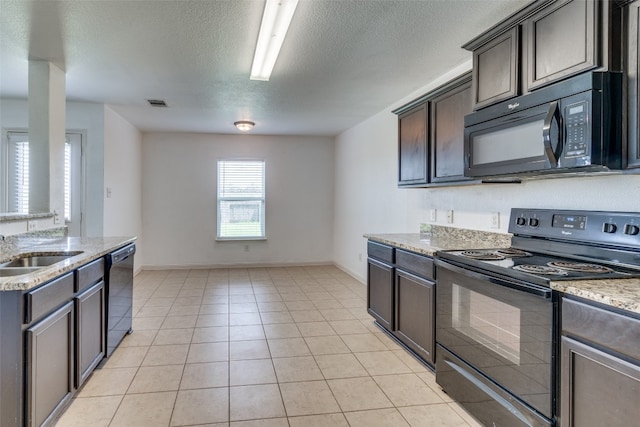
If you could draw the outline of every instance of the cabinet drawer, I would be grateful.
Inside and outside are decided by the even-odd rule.
[[[394,263],[394,248],[386,245],[370,241],[369,241],[367,246],[368,256],[374,258],[385,261],[390,263]]]
[[[76,292],[81,291],[87,287],[101,280],[104,276],[104,258],[100,258],[83,266],[77,269],[77,285]]]
[[[637,345],[640,341],[640,319],[624,315],[570,299],[562,298],[562,326],[563,334],[581,338],[593,342],[634,359],[640,360],[640,349]]]
[[[73,297],[74,291],[74,273],[69,273],[25,294],[25,317],[24,322],[27,324],[56,308]]]
[[[396,267],[415,274],[428,279],[434,279],[434,271],[433,258],[397,249],[396,252]]]

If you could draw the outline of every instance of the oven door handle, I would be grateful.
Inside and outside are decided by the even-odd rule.
[[[468,276],[483,281],[492,283],[501,286],[535,295],[547,300],[552,298],[553,291],[549,288],[533,284],[522,283],[480,273],[466,268],[460,267],[436,258],[435,262],[438,267],[444,268],[462,275]],[[437,270],[436,272],[436,283],[438,277]]]

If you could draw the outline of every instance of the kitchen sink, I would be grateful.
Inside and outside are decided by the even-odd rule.
[[[38,270],[43,267],[10,267],[8,268],[0,267],[0,277],[8,277],[21,275],[31,273]]]
[[[37,254],[33,253],[27,253],[19,255],[17,258],[11,261],[0,264],[0,270],[8,268],[36,268],[48,266],[65,260],[69,258],[82,253],[81,251],[75,251],[73,252],[40,253]]]

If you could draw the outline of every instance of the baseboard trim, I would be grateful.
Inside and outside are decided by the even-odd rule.
[[[366,277],[363,277],[358,274],[354,271],[348,268],[343,265],[337,263],[333,263],[333,265],[364,285],[366,285]]]

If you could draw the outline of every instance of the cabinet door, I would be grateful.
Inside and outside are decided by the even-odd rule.
[[[425,103],[399,116],[398,121],[398,147],[399,151],[398,182],[399,186],[407,185],[426,184],[428,181],[428,173],[427,168],[428,164],[427,135],[427,104]]]
[[[395,275],[395,294],[396,299],[395,314],[395,335],[406,345],[418,354],[423,359],[433,365],[434,364],[435,328],[434,283],[397,269]]]
[[[554,81],[596,67],[600,65],[599,48],[597,25],[600,2],[596,5],[595,0],[562,0],[532,16],[525,24],[527,43],[527,91]]]
[[[595,348],[566,337],[562,337],[561,398],[561,409],[560,418],[562,427],[630,426],[637,425],[640,415],[640,366],[628,362],[603,352]]]
[[[74,303],[70,300],[68,303],[25,331],[26,345],[26,365],[25,369],[26,379],[26,426],[52,425],[52,422],[66,406],[74,391],[73,382],[74,352]]]
[[[393,321],[393,267],[369,258],[368,261],[368,272],[367,303],[368,311],[382,326],[391,331],[393,328],[392,319]]]
[[[430,127],[431,169],[431,182],[461,181],[471,179],[464,176],[464,116],[472,111],[472,102],[471,83],[467,82],[454,88],[431,101],[430,112]]]
[[[627,6],[627,73],[626,73],[628,93],[628,160],[628,167],[640,167],[640,110],[639,106],[640,94],[640,86],[638,83],[638,78],[640,74],[640,2],[637,1]]]
[[[103,358],[105,354],[105,333],[106,329],[105,322],[105,289],[104,282],[100,281],[95,285],[76,297],[77,328],[76,359],[77,363],[76,382],[76,387],[80,387]]]
[[[519,77],[519,28],[516,27],[488,42],[484,45],[473,51],[473,108],[478,109],[505,99],[518,95],[519,91],[518,81]]]

